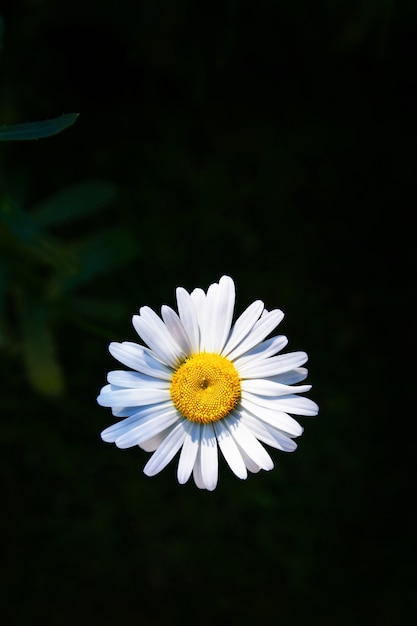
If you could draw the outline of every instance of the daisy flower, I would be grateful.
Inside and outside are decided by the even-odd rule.
[[[189,293],[180,286],[176,291],[178,313],[168,306],[161,306],[161,318],[149,307],[142,307],[133,318],[133,326],[146,346],[131,342],[111,343],[109,349],[112,356],[133,371],[114,370],[110,372],[97,400],[101,406],[110,407],[115,417],[125,418],[101,432],[102,439],[123,449],[136,446],[153,453],[143,471],[150,477],[161,472],[180,450],[177,472],[178,483],[184,484],[192,474],[197,488],[214,490],[218,481],[218,447],[234,475],[244,480],[249,472],[273,469],[273,461],[262,443],[286,452],[294,451],[298,445],[293,440],[304,430],[290,414],[312,416],[318,414],[318,406],[311,400],[299,395],[310,390],[311,385],[292,386],[306,378],[307,370],[302,366],[307,360],[307,354],[301,351],[276,355],[287,345],[287,337],[279,335],[266,339],[282,320],[284,314],[278,309],[267,311],[260,300],[253,302],[232,324],[235,301],[235,285],[230,277],[224,276],[205,292],[198,288]]]

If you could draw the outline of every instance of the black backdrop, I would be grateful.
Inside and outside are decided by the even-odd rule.
[[[4,234],[1,276],[11,275],[1,294],[2,452],[4,578],[0,584],[7,624],[25,624],[35,619],[47,624],[73,624],[78,622],[163,624],[225,620],[302,624],[399,624],[414,604],[413,479],[414,443],[409,435],[415,406],[405,397],[412,382],[413,226],[416,167],[416,3],[367,0],[335,2],[209,2],[24,0],[2,4],[3,44],[1,55],[0,123],[9,124],[80,112],[76,125],[51,139],[1,144],[1,190],[31,216],[47,197],[84,182],[99,181],[97,190],[111,184],[105,208],[50,227],[56,245],[85,259],[66,276],[33,257],[31,250]],[[212,494],[176,484],[174,463],[152,480],[141,474],[148,455],[137,449],[121,451],[100,441],[99,432],[113,420],[94,400],[114,362],[106,351],[109,341],[135,340],[130,318],[140,305],[174,304],[175,286],[206,287],[226,272],[234,277],[238,290],[237,313],[257,297],[287,313],[280,329],[290,337],[289,349],[308,351],[313,398],[321,405],[319,418],[300,420],[306,429],[294,455],[272,452],[276,469],[239,481],[222,465],[218,489]],[[31,320],[21,333],[19,320],[34,300],[46,316],[61,382],[55,385],[36,378],[37,357],[42,360],[42,335]],[[24,355],[31,334],[40,340],[33,360]]]

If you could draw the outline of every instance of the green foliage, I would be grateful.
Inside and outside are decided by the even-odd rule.
[[[47,228],[53,226],[61,225],[74,219],[81,218],[101,210],[110,203],[116,200],[117,194],[117,188],[113,183],[104,181],[94,180],[79,183],[71,186],[48,197],[32,209],[32,214],[38,223]]]
[[[75,113],[65,114],[55,118],[47,120],[10,125],[0,126],[0,141],[13,141],[32,140],[49,137],[57,134],[61,132],[74,124],[77,119],[79,114]]]
[[[21,357],[25,365],[29,381],[34,389],[42,394],[52,396],[60,395],[64,389],[64,378],[58,357],[55,323],[63,313],[74,309],[76,318],[80,316],[80,296],[75,294],[76,290],[102,272],[124,263],[134,255],[135,247],[131,238],[126,232],[112,228],[84,235],[82,240],[69,241],[49,231],[54,228],[79,220],[108,207],[117,197],[116,187],[112,183],[96,180],[75,184],[48,197],[29,211],[19,206],[12,194],[0,190],[0,221],[3,225],[0,236],[0,346]],[[75,123],[79,114],[71,113],[47,120],[13,125],[0,126],[0,141],[20,141],[44,138],[58,134]],[[102,309],[107,305],[96,302],[92,310]],[[0,42],[2,33],[2,22],[0,17]],[[17,330],[14,326],[14,319],[18,319]]]
[[[44,302],[34,299],[27,302],[23,301],[20,308],[21,348],[24,361],[27,369],[29,381],[36,390],[46,395],[58,395],[63,392],[64,385],[62,371],[57,356],[56,342],[53,333],[49,312]]]
[[[41,225],[36,220],[32,218],[31,214],[18,207],[14,201],[8,196],[2,196],[0,203],[0,218],[7,229],[8,234],[12,235],[14,243],[23,248],[26,254],[36,257],[40,261],[64,273],[73,273],[76,269],[76,260],[71,253],[62,246],[59,241],[44,230]]]
[[[0,346],[21,357],[26,367],[29,383],[41,394],[55,396],[64,392],[64,377],[59,363],[56,330],[59,321],[63,316],[72,315],[91,330],[94,326],[89,317],[97,318],[97,311],[109,310],[109,302],[97,299],[93,302],[86,300],[80,290],[101,273],[109,272],[130,260],[136,254],[136,246],[131,236],[123,229],[111,227],[92,232],[84,232],[82,237],[59,237],[51,230],[84,219],[93,213],[107,209],[118,197],[115,185],[103,181],[93,180],[73,185],[49,197],[31,209],[26,210],[19,206],[9,193],[0,195],[0,292]],[[17,329],[13,322],[18,319]]]

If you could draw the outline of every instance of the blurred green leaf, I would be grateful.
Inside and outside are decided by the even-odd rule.
[[[22,349],[29,380],[35,389],[44,395],[55,396],[61,394],[64,388],[63,379],[60,366],[57,358],[54,338],[50,330],[48,315],[44,306],[38,302],[23,302],[20,313],[20,317],[22,337]]]
[[[137,252],[137,244],[131,235],[125,229],[119,228],[117,229],[107,230],[78,242],[74,247],[74,251],[78,256],[80,263],[80,269],[76,274],[67,277],[65,284],[66,288],[69,289],[89,281],[93,277],[111,270],[124,264],[134,257]]]
[[[17,206],[15,202],[7,195],[2,195],[0,198],[0,218],[14,236],[22,242],[27,244],[33,241],[41,232],[41,228],[30,216]]]
[[[0,141],[10,141],[33,140],[52,136],[61,132],[75,123],[79,115],[78,113],[71,113],[62,115],[58,117],[47,120],[11,125],[6,125],[0,126]]]
[[[115,200],[117,193],[117,188],[115,184],[104,181],[86,181],[72,186],[50,196],[32,209],[31,213],[36,219],[38,223],[45,227],[53,226],[78,218],[88,215],[100,210]]]
[[[18,206],[7,196],[3,196],[0,200],[0,219],[7,227],[10,233],[20,242],[32,252],[38,256],[47,263],[53,266],[63,272],[71,274],[75,272],[78,265],[76,257],[67,250],[61,243],[42,231],[40,224]]]

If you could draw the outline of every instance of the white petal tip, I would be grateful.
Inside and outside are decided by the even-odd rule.
[[[305,416],[309,416],[313,417],[319,414],[319,407],[314,401],[310,400],[309,401],[309,406],[308,413],[306,412]]]
[[[111,433],[107,433],[105,429],[100,435],[101,438],[104,442],[109,443],[114,443],[115,440]]]
[[[121,345],[119,342],[111,342],[108,347],[108,349],[110,353],[113,357],[117,359],[117,357],[115,353],[117,353]]]
[[[116,439],[115,444],[118,449],[126,449],[136,446],[134,445],[139,445],[136,443],[130,443],[118,442]]]
[[[284,452],[290,453],[295,451],[298,447],[298,445],[296,442],[292,441],[292,444],[287,444],[287,447],[282,450]]]
[[[110,406],[108,402],[108,394],[100,394],[97,398],[96,400],[99,405],[104,407],[108,407]]]

